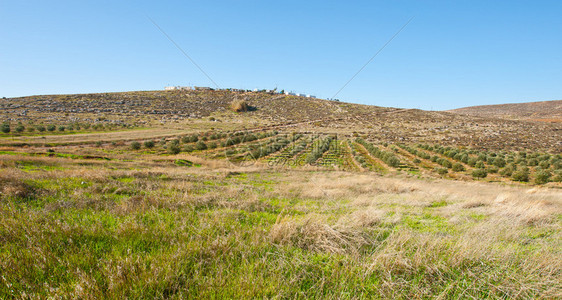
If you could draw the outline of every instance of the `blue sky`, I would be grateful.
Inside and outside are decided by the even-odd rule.
[[[211,82],[164,37],[145,16],[150,16],[222,87],[280,89],[312,94],[325,98],[331,98],[411,16],[416,18],[338,96],[342,101],[385,106],[439,110],[474,105],[562,99],[562,1],[424,1],[420,0],[354,1],[211,1],[0,1],[0,97],[48,94],[150,90],[162,89],[165,85],[187,85],[212,86]]]

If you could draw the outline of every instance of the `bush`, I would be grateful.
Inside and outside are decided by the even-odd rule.
[[[509,177],[512,176],[513,172],[514,171],[512,166],[508,165],[508,166],[504,168],[499,172],[500,174],[500,175]]]
[[[155,142],[151,140],[147,141],[144,142],[144,147],[148,149],[150,149],[154,147],[155,146]]]
[[[485,164],[481,161],[478,161],[475,166],[475,167],[479,169],[483,169],[485,168]]]
[[[56,130],[56,126],[54,125],[48,125],[47,127],[47,131],[52,132]]]
[[[541,161],[539,164],[539,166],[543,169],[548,169],[550,167],[550,163],[547,161]]]
[[[421,160],[417,158],[416,157],[413,161],[413,163],[417,164],[421,163]]]
[[[42,132],[46,131],[46,130],[45,126],[40,125],[35,128],[40,132]]]
[[[231,104],[231,109],[236,112],[245,112],[249,110],[249,106],[246,101],[242,100],[234,100]]]
[[[505,167],[506,163],[504,159],[499,157],[498,157],[494,159],[493,164],[498,167],[501,168]]]
[[[397,157],[393,156],[392,156],[385,160],[385,161],[389,166],[394,167],[398,167],[400,165],[400,161]]]
[[[202,141],[200,141],[196,143],[195,148],[197,150],[205,150],[207,149],[207,145]]]
[[[176,154],[180,153],[181,150],[178,144],[170,143],[167,148],[167,152],[170,154]]]
[[[194,143],[198,141],[199,141],[199,139],[197,135],[192,135],[191,137],[190,135],[188,142],[193,143]]]
[[[530,166],[537,166],[538,164],[538,160],[533,158],[534,159],[530,159],[527,161],[527,165]]]
[[[527,182],[529,181],[529,174],[528,172],[524,170],[519,170],[521,171],[514,172],[512,176],[512,178],[514,181]]]
[[[483,178],[487,177],[488,174],[486,170],[482,169],[475,169],[477,170],[473,170],[472,175],[475,178]]]
[[[188,152],[192,152],[194,151],[194,147],[191,145],[185,145],[184,147],[184,151],[190,153]]]
[[[20,124],[21,125],[17,125],[15,128],[15,132],[20,133],[24,131],[25,129],[25,127],[24,126]]]
[[[440,175],[444,175],[448,173],[448,169],[446,168],[436,168],[435,171]]]
[[[139,150],[141,148],[141,144],[139,142],[135,141],[133,142],[132,142],[130,146],[132,150]]]
[[[65,126],[62,126],[62,125],[58,127],[58,131],[62,131],[61,132],[65,131],[66,127],[65,129]]]
[[[6,123],[4,124],[2,124],[1,129],[2,132],[5,133],[9,133],[11,130],[10,125]]]
[[[465,167],[460,163],[455,163],[454,165],[453,163],[452,170],[456,172],[460,172],[465,171]]]
[[[537,184],[544,184],[550,181],[550,177],[553,175],[550,172],[546,171],[540,171],[536,173],[534,182]]]

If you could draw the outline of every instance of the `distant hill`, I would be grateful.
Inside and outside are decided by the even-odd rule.
[[[497,113],[489,113],[499,107],[511,106],[491,106],[493,109],[469,108],[447,112],[392,108],[341,102],[264,92],[245,92],[221,90],[202,91],[151,91],[66,95],[47,95],[0,99],[0,122],[47,124],[82,123],[111,123],[132,124],[146,128],[188,129],[198,127],[213,128],[217,130],[248,130],[275,129],[292,132],[335,133],[349,137],[360,136],[376,142],[405,143],[435,143],[489,149],[511,149],[515,150],[538,149],[550,149],[556,152],[562,152],[562,123],[531,122],[496,118]],[[523,118],[544,119],[553,117],[552,111],[561,109],[562,101],[544,103],[548,108],[536,108],[534,113],[527,112],[524,105],[514,105],[523,108],[507,110],[519,112]],[[250,112],[234,113],[229,107],[234,100],[243,100],[251,107]],[[541,103],[529,106],[541,107]]]
[[[562,100],[556,100],[554,101],[547,101],[507,104],[491,105],[475,106],[449,110],[449,112],[473,116],[499,118],[514,120],[525,120],[547,122],[558,123],[562,123]]]

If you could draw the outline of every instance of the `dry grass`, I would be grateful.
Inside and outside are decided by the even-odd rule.
[[[236,99],[232,101],[231,105],[231,109],[236,112],[245,112],[249,110],[249,106],[247,102],[244,100]]]
[[[124,154],[122,160],[106,161],[8,155],[0,158],[0,298],[210,298],[261,298],[265,297],[362,298],[562,298],[562,235],[562,197],[559,189],[499,185],[494,183],[405,178],[343,172],[271,170],[258,166],[233,168],[227,164],[186,155],[169,156],[147,155],[138,157]],[[189,168],[173,165],[176,158],[188,159],[202,166]]]

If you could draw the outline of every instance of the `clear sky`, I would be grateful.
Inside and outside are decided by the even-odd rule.
[[[370,1],[108,1],[76,1],[0,0],[0,97],[8,97],[43,94],[102,92],[163,89],[166,85],[214,86],[146,17],[151,17],[191,56],[220,87],[272,89],[277,88],[330,98],[369,60],[409,18],[416,17],[337,97],[343,101],[384,106],[441,110],[473,105],[551,100],[562,99],[562,1],[492,1],[488,0],[444,1],[402,0]]]

